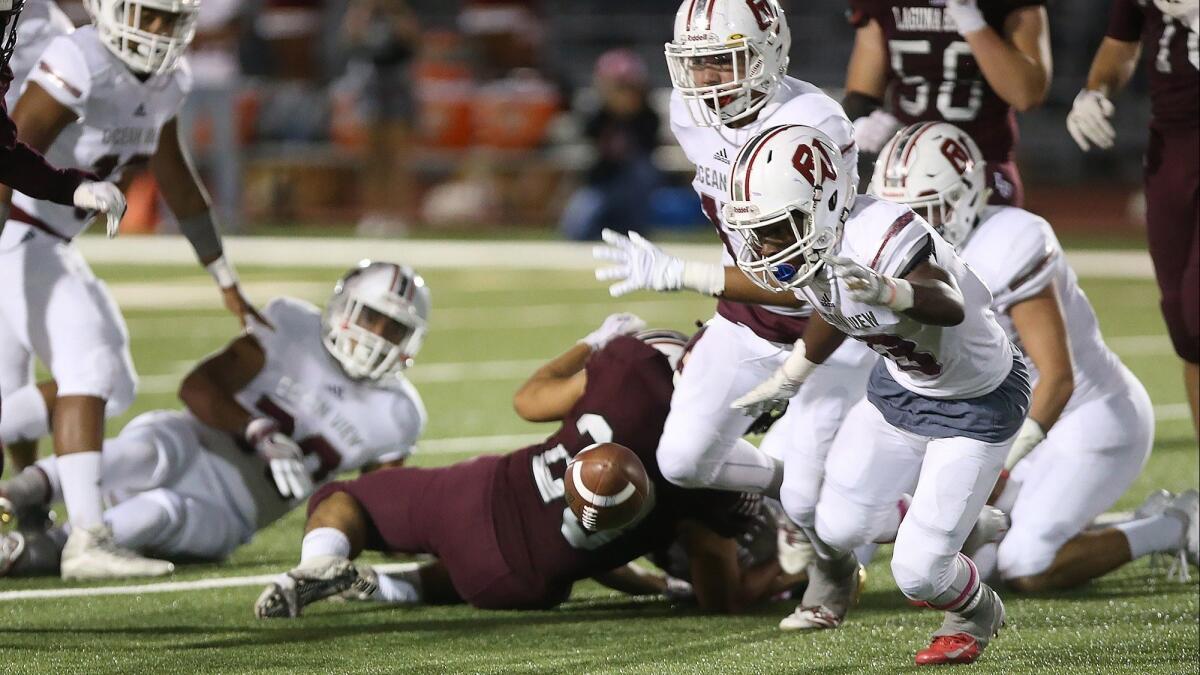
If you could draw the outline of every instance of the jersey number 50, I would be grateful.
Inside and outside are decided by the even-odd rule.
[[[953,41],[944,49],[942,56],[943,76],[938,88],[935,106],[942,119],[949,122],[974,121],[980,110],[983,98],[983,83],[980,79],[958,81],[959,58],[971,56],[970,46],[964,41]],[[899,105],[906,114],[916,117],[925,113],[928,108],[931,83],[923,76],[906,74],[904,64],[905,56],[923,56],[931,54],[931,42],[927,40],[890,40],[888,45],[892,68],[903,85],[913,87],[914,95],[912,99],[900,97]],[[954,105],[955,91],[960,87],[968,87],[965,105]]]

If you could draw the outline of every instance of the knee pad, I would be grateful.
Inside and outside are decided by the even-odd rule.
[[[56,360],[53,374],[57,382],[59,396],[92,396],[106,400],[105,416],[110,417],[120,415],[132,404],[136,396],[137,378],[127,347],[107,346],[93,349],[80,357],[63,361]]]
[[[115,540],[120,546],[137,551],[151,549],[170,539],[180,529],[186,510],[182,498],[174,493],[161,488],[141,493],[105,511],[104,520],[112,530]]]
[[[908,550],[916,547],[897,546],[893,553],[891,568],[895,582],[904,595],[912,600],[927,601],[936,598],[948,589],[954,580],[956,555],[942,556],[919,550]]]
[[[666,443],[660,442],[656,455],[660,471],[665,479],[675,485],[686,488],[697,488],[706,486],[710,481],[703,464],[704,457],[708,448],[702,447],[695,443]]]
[[[847,508],[841,507],[827,508],[823,503],[816,513],[816,532],[821,541],[836,549],[843,551],[851,551],[874,540],[874,519],[869,509],[857,505]]]
[[[3,397],[3,413],[0,417],[0,442],[10,444],[17,442],[36,440],[49,434],[49,416],[45,401],[36,385],[31,383]]]
[[[1018,526],[1008,532],[997,547],[997,567],[1003,579],[1014,579],[1037,575],[1049,569],[1062,545],[1072,536],[1055,528],[1045,531],[1037,532]]]

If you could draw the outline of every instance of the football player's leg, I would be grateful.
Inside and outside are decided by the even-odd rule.
[[[1139,475],[1149,455],[1154,435],[1153,405],[1139,381],[1126,371],[1121,389],[1105,397],[1085,402],[1058,421],[1041,445],[1015,468],[1009,481],[1019,485],[1019,495],[1010,509],[1011,528],[997,550],[997,563],[1003,579],[1016,590],[1033,591],[1073,587],[1130,561],[1130,548],[1114,540],[1116,529],[1085,531],[1086,526],[1115,503]],[[1178,535],[1166,545],[1178,544]]]
[[[765,436],[760,447],[771,456],[784,458],[784,476],[779,498],[792,521],[803,528],[815,528],[815,510],[825,470],[825,461],[839,428],[853,406],[863,399],[870,370],[877,356],[871,351],[853,341],[847,341],[810,377],[790,404],[784,416]]]
[[[168,488],[156,488],[133,496],[106,510],[104,514],[104,521],[112,531],[115,542],[121,547],[150,555],[198,560],[221,560],[230,554],[242,540],[242,528],[232,510],[217,503],[182,494]]]
[[[778,491],[783,475],[781,463],[742,438],[752,420],[729,405],[769,375],[787,354],[783,349],[758,338],[746,328],[715,316],[689,354],[687,363],[675,387],[668,416],[657,452],[660,469],[667,480],[682,487],[704,487],[759,492],[774,496]]]
[[[945,621],[935,634],[933,645],[917,654],[917,664],[973,661],[1003,624],[1004,610],[999,598],[980,578],[973,562],[960,551],[998,477],[1011,441],[989,443],[967,438],[945,438],[929,442],[909,509],[898,531],[891,567],[897,585],[907,597],[945,611]]]
[[[1200,186],[1200,168],[1193,159],[1200,150],[1200,131],[1173,133],[1169,139],[1152,128],[1146,154],[1145,171],[1146,214],[1148,245],[1161,295],[1161,310],[1175,350],[1184,363],[1185,384],[1195,426],[1200,429],[1200,310],[1197,288],[1200,284],[1200,207],[1195,199]]]
[[[34,383],[32,348],[29,334],[23,270],[29,254],[22,245],[12,250],[0,251],[0,282],[7,291],[0,295],[0,396],[4,401],[4,414],[0,416],[0,443],[7,447],[13,460],[15,470],[19,471],[36,460],[36,441],[49,433],[49,416],[46,402],[40,395]]]

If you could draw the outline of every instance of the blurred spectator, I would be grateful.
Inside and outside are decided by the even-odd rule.
[[[366,123],[367,170],[364,177],[364,215],[359,224],[359,232],[373,236],[403,234],[415,214],[415,191],[409,165],[413,135],[415,109],[411,68],[420,32],[418,20],[404,0],[351,0],[342,25],[341,42],[350,55],[347,79],[358,83],[360,114]]]
[[[588,118],[584,132],[592,144],[596,157],[584,176],[584,185],[572,195],[563,214],[560,227],[565,237],[575,240],[597,239],[602,228],[645,233],[648,226],[647,217],[651,209],[650,197],[662,177],[650,159],[658,140],[660,118],[647,101],[647,75],[645,63],[633,51],[616,48],[603,54],[596,63],[594,83],[601,100],[601,107]]]

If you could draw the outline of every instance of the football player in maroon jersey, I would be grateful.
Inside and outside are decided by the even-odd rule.
[[[379,599],[396,603],[466,602],[485,609],[546,609],[567,600],[574,581],[594,577],[624,592],[652,593],[666,590],[662,578],[649,576],[626,565],[680,537],[691,561],[690,578],[696,599],[703,610],[734,612],[795,584],[801,577],[783,574],[775,557],[746,568],[739,566],[736,536],[754,521],[762,505],[758,497],[735,492],[680,488],[664,479],[656,461],[656,450],[671,400],[675,362],[683,354],[686,337],[667,331],[648,331],[631,338],[645,323],[629,313],[610,316],[599,329],[535,372],[517,392],[513,405],[523,418],[533,421],[561,421],[560,428],[544,442],[501,456],[485,456],[443,468],[390,468],[368,473],[355,480],[330,484],[312,496],[300,565],[267,586],[254,607],[258,617],[296,617],[307,604],[350,589],[377,594]],[[621,443],[639,456],[652,485],[653,507],[623,530],[587,531],[565,504],[563,478],[568,463],[578,452],[597,442]],[[376,575],[350,561],[364,549],[437,555],[438,562],[402,576]]]
[[[1113,0],[1106,35],[1095,55],[1084,87],[1077,96],[1067,120],[1068,130],[1083,150],[1111,148],[1116,134],[1109,120],[1115,110],[1110,99],[1126,85],[1142,52],[1146,55],[1151,103],[1150,137],[1144,163],[1147,235],[1161,296],[1161,308],[1174,348],[1184,362],[1185,383],[1194,424],[1200,431],[1200,201],[1200,4],[1197,0]]]
[[[854,47],[848,67],[843,107],[855,126],[855,139],[862,153],[874,155],[901,126],[924,121],[947,121],[966,131],[978,143],[988,164],[987,181],[992,191],[989,203],[1023,206],[1023,187],[1012,155],[1019,136],[1015,114],[1041,105],[1049,89],[1052,65],[1045,0],[850,0],[849,21],[856,29]]]

